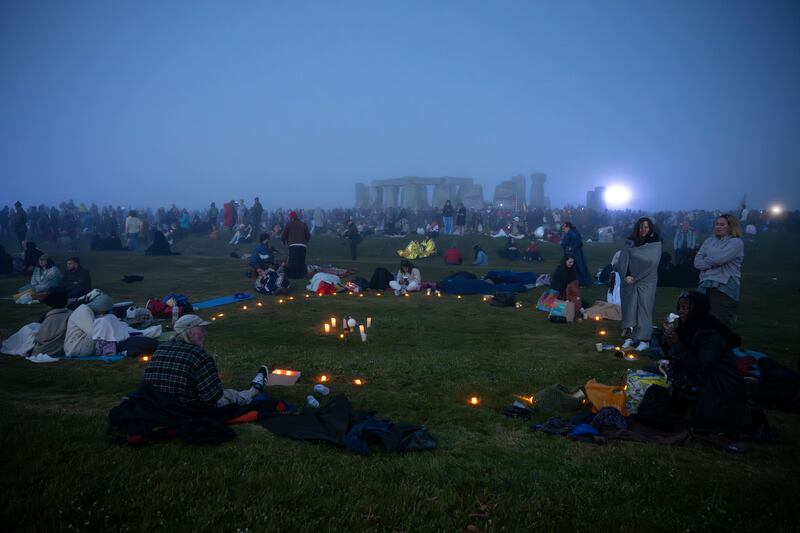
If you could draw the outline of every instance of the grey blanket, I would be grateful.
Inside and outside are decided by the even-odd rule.
[[[632,240],[626,240],[622,249],[616,270],[620,274],[621,286],[622,329],[629,328],[633,329],[632,338],[641,341],[649,341],[652,335],[653,312],[658,278],[658,267],[662,252],[662,242],[649,243],[636,247]],[[634,284],[629,284],[623,279],[629,274],[634,278]]]

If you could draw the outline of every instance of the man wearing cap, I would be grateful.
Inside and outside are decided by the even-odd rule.
[[[281,235],[281,240],[283,244],[289,248],[288,261],[286,272],[289,279],[298,279],[306,277],[306,248],[310,238],[310,232],[306,224],[299,219],[296,211],[289,212],[289,223],[285,226]]]
[[[165,395],[172,397],[185,404],[199,403],[207,407],[218,407],[231,404],[246,405],[256,396],[262,392],[266,382],[268,368],[262,365],[252,381],[249,389],[244,391],[223,388],[214,359],[203,348],[206,335],[206,327],[211,323],[193,314],[187,314],[177,320],[173,327],[177,335],[171,341],[159,344],[144,374],[143,382]]]

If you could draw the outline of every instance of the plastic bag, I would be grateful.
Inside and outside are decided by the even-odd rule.
[[[641,370],[633,370],[629,369],[627,374],[626,385],[626,400],[625,404],[628,414],[635,414],[644,397],[646,390],[652,385],[658,385],[668,389],[669,386],[668,381],[663,375]]]

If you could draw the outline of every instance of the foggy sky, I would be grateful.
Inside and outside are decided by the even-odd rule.
[[[800,1],[684,1],[672,0],[443,2],[333,1],[51,1],[5,0],[0,3],[0,203],[55,203],[67,199],[138,206],[179,205],[201,207],[209,202],[260,196],[265,206],[353,206],[354,183],[406,175],[474,177],[490,201],[495,184],[516,174],[548,173],[546,191],[555,205],[584,203],[587,188],[624,181],[634,188],[633,208],[734,207],[744,193],[754,208],[778,201],[794,208],[800,204],[800,48]]]

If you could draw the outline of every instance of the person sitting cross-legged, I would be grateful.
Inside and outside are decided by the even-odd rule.
[[[251,382],[249,389],[241,391],[223,388],[214,359],[204,348],[207,327],[211,323],[194,314],[187,314],[176,321],[173,328],[177,335],[171,341],[161,343],[154,353],[144,373],[143,384],[148,385],[165,395],[173,398],[184,404],[199,404],[208,407],[220,407],[232,404],[247,405],[265,389],[269,369],[263,364]]]
[[[396,279],[389,282],[389,286],[394,290],[395,295],[400,295],[409,292],[419,291],[421,287],[421,275],[420,270],[413,265],[410,260],[404,259],[400,261],[400,267],[396,275]]]

